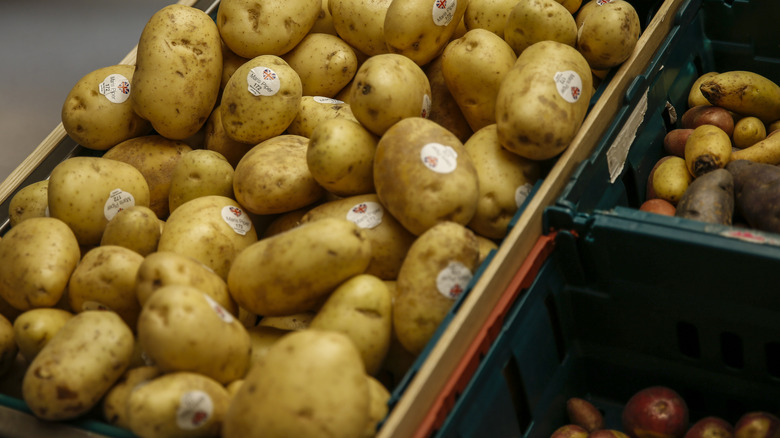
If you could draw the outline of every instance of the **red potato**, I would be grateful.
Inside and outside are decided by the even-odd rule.
[[[624,407],[622,415],[623,430],[630,436],[634,438],[682,438],[687,430],[689,423],[689,414],[687,405],[681,396],[673,390],[664,386],[652,386],[638,391],[632,396]]]
[[[587,438],[629,438],[629,436],[622,432],[617,430],[611,429],[601,429],[591,433]]]
[[[672,204],[664,199],[658,198],[652,198],[654,199],[649,199],[640,205],[639,210],[663,215],[671,216],[675,216],[676,211],[676,207]]]
[[[590,402],[581,398],[573,397],[566,402],[566,409],[569,420],[574,424],[578,425],[590,432],[603,428],[604,424],[603,416],[599,410]]]
[[[568,424],[563,426],[562,426],[555,430],[549,438],[589,438],[588,431],[580,426],[573,424]]]
[[[698,105],[687,110],[683,115],[681,119],[682,128],[689,129],[694,129],[699,126],[704,125],[714,125],[720,128],[731,137],[733,133],[735,124],[734,118],[730,112],[724,108],[711,105]]]
[[[734,438],[780,438],[780,419],[776,416],[770,413],[762,411],[755,411],[746,413],[740,417],[734,427]]]
[[[694,130],[690,128],[680,128],[669,131],[664,138],[664,149],[668,154],[678,156],[684,159],[685,145],[688,138]]]
[[[683,438],[733,438],[734,427],[725,420],[721,418],[713,416],[709,416],[699,420],[693,424]]]

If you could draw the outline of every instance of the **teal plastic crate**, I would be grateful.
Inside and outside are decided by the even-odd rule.
[[[692,422],[709,415],[719,416],[734,424],[743,413],[759,410],[780,414],[780,313],[747,304],[737,308],[725,303],[658,287],[647,280],[657,275],[649,269],[629,281],[615,282],[610,289],[589,282],[579,261],[585,257],[578,250],[578,237],[568,232],[545,236],[554,248],[531,285],[510,308],[496,342],[490,348],[436,436],[449,437],[499,436],[508,437],[548,437],[559,427],[569,423],[564,406],[571,396],[590,400],[604,415],[605,427],[620,430],[622,408],[634,392],[653,385],[663,385],[673,388],[686,400]],[[615,288],[621,289],[623,293],[612,293]]]

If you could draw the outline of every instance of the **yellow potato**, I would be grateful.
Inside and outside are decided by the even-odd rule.
[[[300,102],[300,106],[299,111],[288,127],[286,132],[289,134],[298,135],[309,138],[312,134],[315,128],[324,121],[332,119],[344,119],[353,121],[357,123],[357,120],[352,113],[350,105],[341,101],[327,97],[319,96],[303,96]]]
[[[496,101],[496,120],[499,140],[503,147],[514,153],[532,160],[544,160],[554,157],[566,149],[579,130],[588,109],[592,85],[592,75],[586,59],[573,47],[555,41],[543,41],[534,44],[520,54],[514,66],[506,75],[499,89]]]
[[[65,223],[57,219],[45,217],[28,219],[11,228],[0,240],[0,296],[14,308],[22,311],[40,307],[51,307],[58,303],[64,293],[71,274],[78,264],[81,254],[75,235]]]
[[[393,0],[389,6],[385,16],[384,27],[385,41],[390,52],[400,54],[407,57],[421,66],[426,64],[439,55],[452,36],[462,19],[468,4],[468,0],[437,2],[433,2],[429,0]]]
[[[223,438],[246,438],[280,436],[300,437],[328,436],[344,438],[360,438],[370,420],[369,411],[370,395],[364,367],[359,353],[347,336],[340,333],[315,330],[305,330],[285,335],[270,348],[261,362],[252,368],[234,397],[225,417],[222,433]],[[302,412],[307,421],[302,421]]]
[[[696,106],[705,105],[710,105],[710,103],[702,93],[700,89],[701,84],[710,79],[719,73],[711,71],[703,74],[696,79],[692,85],[688,97],[688,108],[692,108]]]
[[[713,170],[725,167],[731,158],[732,148],[731,140],[726,132],[714,125],[705,124],[695,128],[688,138],[685,144],[684,155],[687,168],[691,175],[695,178]]]
[[[672,156],[660,163],[653,173],[653,177],[651,183],[654,191],[657,197],[665,200],[675,205],[680,200],[690,184],[693,180],[693,177],[689,171],[685,159],[676,156]]]
[[[283,133],[297,114],[302,96],[302,84],[299,76],[282,58],[272,55],[261,55],[247,61],[235,71],[224,88],[220,106],[222,125],[227,137],[239,142],[250,144],[256,144]]]
[[[216,103],[220,89],[222,65],[222,42],[218,28],[211,17],[200,9],[180,4],[173,4],[162,8],[153,15],[142,30],[137,49],[136,69],[133,78],[133,91],[130,96],[133,109],[139,116],[150,121],[156,132],[169,139],[182,140],[195,135],[203,126]]]
[[[128,418],[127,404],[130,394],[136,387],[149,381],[159,376],[161,372],[156,366],[141,366],[128,369],[104,397],[101,403],[101,410],[103,417],[107,423],[126,429],[130,429],[130,424]]]
[[[86,311],[75,315],[66,322],[40,351],[27,368],[22,383],[22,397],[34,415],[40,419],[57,421],[76,418],[90,411],[121,376],[128,367],[133,350],[133,333],[116,313],[109,311]]]
[[[0,376],[6,375],[11,369],[15,361],[20,350],[16,342],[15,329],[14,324],[5,317],[0,314]]]
[[[48,215],[48,179],[35,182],[23,187],[13,195],[9,203],[9,223],[11,227],[26,219],[33,217],[44,217]]]
[[[231,398],[226,388],[215,380],[203,375],[187,372],[173,372],[150,379],[141,386],[137,387],[128,395],[126,403],[126,412],[129,429],[136,435],[147,438],[190,437],[211,437],[218,436]]]
[[[351,196],[374,192],[373,169],[373,164],[378,138],[366,129],[357,121],[344,118],[334,118],[320,122],[310,135],[306,155],[306,160],[309,171],[316,182],[326,190],[338,196]]]
[[[357,70],[358,62],[354,49],[340,37],[324,33],[310,33],[297,45],[282,57],[299,75],[302,85],[302,95],[307,96],[316,96],[333,97],[345,86],[351,81]]]
[[[314,309],[339,283],[350,277],[365,272],[369,262],[370,243],[357,225],[345,219],[325,218],[292,229],[286,232],[261,240],[242,251],[236,258],[231,268],[227,279],[229,290],[240,306],[261,316],[278,316],[295,314]]]
[[[229,79],[238,68],[250,59],[248,58],[240,56],[232,51],[223,40],[221,47],[222,48],[223,62],[220,86],[220,92],[223,90]],[[218,97],[217,106],[219,105],[219,99]]]
[[[168,251],[194,258],[211,269],[222,278],[226,277],[234,258],[247,247],[257,241],[257,232],[240,204],[231,198],[215,195],[196,198],[181,205],[170,215],[163,229],[158,246],[158,251]]]
[[[629,58],[633,52],[641,33],[641,24],[637,12],[629,2],[622,0],[613,0],[609,2],[597,2],[595,7],[588,13],[577,33],[577,48],[593,69],[600,70],[607,69],[618,66]]]
[[[574,17],[563,5],[555,0],[528,0],[517,2],[509,13],[504,29],[504,39],[518,56],[526,49],[535,43],[542,41],[555,41],[573,47],[577,42],[577,28]]]
[[[262,55],[271,55],[280,56],[290,51],[306,36],[314,25],[321,11],[321,0],[221,0],[217,13],[216,22],[222,39],[233,52],[245,58],[252,58]]]
[[[333,19],[329,7],[328,0],[321,0],[321,9],[316,21],[313,26],[310,30],[310,34],[315,33],[323,33],[338,36],[338,34],[333,24]]]
[[[369,415],[370,418],[365,429],[363,436],[367,438],[375,436],[380,422],[384,420],[389,410],[388,405],[391,395],[387,388],[378,380],[371,376],[366,376],[368,382],[370,398]]]
[[[136,67],[132,65],[113,65],[92,71],[78,80],[67,96],[61,110],[62,125],[66,132],[74,141],[87,148],[95,150],[106,150],[125,140],[148,133],[151,129],[151,124],[136,114],[132,107],[129,97],[134,88],[133,75]]]
[[[228,137],[222,124],[221,105],[217,105],[204,126],[204,137],[203,148],[209,150],[216,152],[224,156],[227,161],[235,168],[235,167],[246,152],[254,145],[240,142],[232,139]]]
[[[14,340],[19,349],[19,353],[24,357],[27,362],[31,362],[38,353],[61,327],[74,315],[71,312],[55,308],[39,308],[28,310],[20,314],[13,322]]]
[[[442,72],[447,86],[471,129],[475,132],[488,125],[495,123],[496,98],[502,81],[517,59],[514,51],[505,41],[490,31],[482,29],[475,29],[467,32],[464,36],[449,43],[442,54]]]
[[[48,196],[49,212],[52,217],[62,220],[71,228],[79,243],[86,246],[99,244],[106,225],[120,209],[128,208],[134,205],[150,207],[150,188],[144,176],[137,168],[127,163],[100,157],[77,156],[64,160],[55,166],[49,178]]]
[[[389,52],[384,35],[384,24],[386,13],[393,0],[377,0],[368,2],[363,0],[328,0],[328,6],[333,22],[333,26],[340,37],[349,44],[367,56],[372,56]]]
[[[442,70],[442,58],[441,54],[424,67],[424,71],[429,81],[431,88],[431,107],[427,118],[441,125],[457,136],[461,142],[465,142],[473,133],[473,132],[446,83]]]
[[[446,129],[427,119],[415,117],[402,120],[391,127],[379,140],[374,161],[374,178],[376,193],[388,212],[413,234],[417,236],[440,221],[451,221],[466,224],[471,220],[476,211],[479,194],[478,177],[474,164],[460,141]]]
[[[766,127],[762,121],[756,117],[742,117],[735,125],[732,136],[734,144],[737,148],[746,148],[766,138],[767,132]]]
[[[196,149],[183,154],[173,170],[170,181],[170,187],[168,195],[168,207],[171,212],[184,203],[201,196],[216,195],[231,198],[233,197],[233,180],[234,168],[222,154],[211,150],[203,149]]]
[[[291,331],[269,326],[258,325],[248,329],[252,345],[252,349],[250,361],[252,366],[259,363],[266,354],[269,348],[286,334]]]
[[[248,369],[251,351],[251,342],[245,327],[224,308],[200,290],[191,286],[172,284],[157,289],[145,302],[138,318],[138,338],[142,349],[154,363],[164,372],[184,371],[197,372],[225,384],[237,379],[243,378]]]
[[[305,207],[278,215],[268,226],[262,233],[261,238],[267,238],[293,228],[300,225],[300,219],[309,211],[309,207]]]
[[[314,179],[308,167],[306,157],[309,140],[299,135],[286,134],[271,138],[255,146],[244,156],[236,167],[233,180],[233,187],[236,200],[250,212],[261,215],[284,213],[312,204],[323,196],[325,191]]]
[[[68,288],[68,296],[70,308],[77,312],[89,310],[111,310],[117,313],[130,328],[134,330],[141,308],[135,293],[136,277],[139,267],[144,259],[140,254],[123,247],[110,245],[96,247],[85,254],[71,276]]]
[[[571,14],[575,14],[580,8],[582,4],[582,0],[556,0],[557,2],[562,4]]]
[[[117,213],[111,221],[107,224],[101,239],[100,246],[113,245],[124,247],[144,256],[156,251],[162,228],[156,215],[150,208],[142,206],[132,206]]]
[[[504,30],[508,16],[512,9],[517,4],[517,0],[469,0],[469,4],[465,11],[464,18],[465,25],[468,30],[479,29],[485,29],[493,33],[502,38],[504,37]]]
[[[309,328],[311,322],[316,314],[316,311],[305,311],[305,312],[282,316],[265,316],[259,321],[255,327],[268,327],[288,331],[297,330],[301,330]]]
[[[476,234],[477,239],[479,243],[479,264],[481,265],[486,259],[490,252],[498,249],[498,244],[494,241],[486,237]]]
[[[364,127],[373,133],[380,136],[391,126],[402,119],[409,117],[419,117],[430,112],[431,103],[430,99],[431,93],[430,84],[423,70],[409,58],[399,54],[381,54],[370,57],[358,68],[349,93],[348,101],[355,117]]]

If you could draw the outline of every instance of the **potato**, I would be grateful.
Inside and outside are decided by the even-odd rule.
[[[9,223],[11,227],[26,219],[34,217],[43,217],[48,216],[48,179],[44,179],[30,184],[23,187],[11,197],[9,204]]]
[[[321,9],[316,21],[309,33],[323,33],[338,36],[338,34],[333,24],[333,19],[330,10],[328,0],[322,0],[321,5]]]
[[[377,195],[390,214],[414,235],[418,235],[439,222],[450,221],[466,224],[472,219],[476,211],[479,197],[479,186],[477,173],[473,161],[460,142],[454,135],[439,125],[424,118],[409,117],[393,125],[379,140],[374,161],[374,182]]]
[[[216,103],[220,88],[223,63],[220,32],[213,19],[202,10],[181,4],[173,4],[162,8],[153,15],[142,30],[137,49],[136,69],[133,78],[133,91],[130,96],[133,109],[140,116],[150,122],[157,133],[169,139],[182,140],[195,135],[203,126]]]
[[[693,181],[693,177],[689,171],[684,158],[674,156],[670,156],[659,164],[653,173],[652,182],[653,192],[656,197],[663,199],[674,205],[679,201],[691,182]]]
[[[156,251],[162,228],[156,214],[150,208],[139,205],[120,210],[106,226],[100,242],[100,246],[111,245],[124,247],[144,256]]]
[[[223,40],[221,45],[223,62],[221,79],[220,84],[220,92],[223,90],[229,79],[238,68],[250,59],[248,58],[240,56],[231,50]],[[216,104],[219,105],[219,97]]]
[[[135,70],[135,65],[113,65],[94,70],[79,79],[67,95],[61,110],[62,125],[67,134],[75,141],[86,148],[96,150],[106,150],[125,140],[148,133],[151,129],[151,124],[135,113],[129,99],[131,93],[134,89],[133,75]]]
[[[517,2],[509,12],[504,28],[504,39],[517,55],[521,54],[524,50],[535,43],[542,41],[554,41],[573,47],[577,44],[578,31],[573,15],[560,3],[554,0],[528,0]]]
[[[106,225],[120,209],[128,208],[134,205],[150,207],[150,192],[148,183],[142,173],[131,164],[100,157],[79,156],[66,159],[55,166],[49,177],[48,198],[49,212],[51,217],[59,219],[66,223],[74,233],[80,245],[86,246],[99,244]]]
[[[304,207],[276,216],[263,232],[261,238],[267,238],[296,227],[300,224],[300,219],[309,211],[309,207]]]
[[[706,173],[694,179],[689,186],[676,206],[675,216],[686,218],[703,222],[727,225],[731,225],[734,211],[734,180],[731,174],[727,170],[719,168]]]
[[[328,5],[336,32],[346,42],[367,56],[389,53],[384,34],[384,23],[387,11],[393,0],[378,0],[367,2],[363,0],[329,0]]]
[[[648,199],[642,203],[638,209],[642,211],[670,216],[674,216],[676,213],[676,207],[672,204],[664,199],[658,198],[651,198],[653,199]]]
[[[345,219],[325,218],[292,229],[286,232],[261,240],[242,251],[235,259],[227,279],[229,290],[239,305],[258,315],[267,316],[281,316],[304,312],[316,308],[321,300],[343,281],[352,276],[365,272],[369,262],[370,243],[356,224]]]
[[[359,352],[347,336],[341,333],[315,330],[306,330],[288,334],[271,346],[262,361],[251,369],[229,406],[223,425],[222,436],[226,438],[279,437],[285,436],[306,437],[332,436],[344,438],[361,437],[370,419],[369,412],[370,395],[365,372]]]
[[[128,366],[133,350],[133,335],[130,329],[115,312],[90,310],[76,314],[61,327],[33,360],[25,372],[22,384],[22,397],[34,415],[40,419],[57,421],[76,418],[90,411],[121,376]]]
[[[747,148],[765,139],[767,134],[766,128],[763,122],[756,117],[743,117],[735,124],[732,136],[733,144],[738,148]]]
[[[609,2],[596,2],[596,6],[588,13],[578,31],[576,47],[594,70],[603,70],[618,66],[631,56],[638,41],[641,31],[641,24],[637,12],[631,4],[624,0],[613,0]]]
[[[299,76],[282,58],[272,55],[261,55],[249,60],[236,70],[224,88],[220,106],[222,125],[226,135],[233,140],[249,144],[256,144],[281,134],[285,131],[297,114],[302,96],[302,84]]]
[[[316,311],[312,310],[294,314],[281,316],[266,316],[262,317],[255,327],[269,327],[287,331],[300,330],[309,328],[311,322],[316,314]]]
[[[714,125],[702,125],[694,129],[694,130],[688,138],[685,145],[685,160],[688,170],[694,178],[698,177],[706,173],[719,168],[723,168],[730,161],[732,150],[731,139],[723,130]]]
[[[344,218],[353,222],[361,229],[370,244],[370,255],[371,259],[364,273],[373,275],[385,280],[395,280],[404,258],[415,237],[391,215],[385,213],[385,208],[380,201],[377,195],[372,193],[344,198],[327,202],[314,207],[302,216],[300,222],[307,223],[327,217]]]
[[[402,55],[390,53],[372,56],[359,67],[352,84],[349,94],[348,101],[355,117],[364,127],[373,133],[380,136],[391,126],[402,119],[409,117],[419,117],[430,112],[431,103],[430,99],[431,93],[430,84],[423,70],[410,59]]]
[[[590,433],[603,428],[604,424],[603,414],[589,401],[578,397],[571,397],[566,402],[566,409],[567,417],[571,423],[580,426]]]
[[[311,322],[310,329],[340,332],[347,335],[358,349],[368,374],[373,375],[379,371],[388,351],[392,334],[392,294],[381,279],[369,274],[361,274],[352,277],[339,285],[328,297]]]
[[[206,376],[189,372],[175,372],[156,377],[137,387],[128,395],[126,411],[129,428],[135,435],[151,438],[184,437],[211,437],[218,436],[231,399],[226,388],[216,381]]]
[[[228,137],[222,124],[221,105],[217,105],[207,121],[204,130],[204,149],[210,150],[221,154],[234,168],[240,160],[253,145],[240,142],[232,139]]]
[[[693,132],[693,128],[679,128],[670,130],[664,137],[664,149],[666,153],[683,158],[685,157],[685,144],[690,136]]]
[[[460,224],[453,222],[441,222],[420,235],[410,248],[399,273],[397,283],[397,296],[393,310],[393,327],[398,340],[405,349],[414,354],[420,354],[456,300],[469,284],[476,269],[479,258],[479,244],[472,231]]]
[[[475,234],[479,244],[479,263],[480,265],[484,262],[491,251],[498,250],[498,244],[494,241],[486,237],[482,236],[478,234]]]
[[[505,76],[515,63],[517,58],[512,48],[502,39],[488,30],[476,29],[467,32],[464,36],[449,43],[442,54],[442,72],[447,86],[471,128],[475,132],[488,125],[495,123],[495,105],[499,87]]]
[[[24,357],[27,362],[31,362],[38,353],[61,327],[73,316],[73,313],[61,309],[45,307],[41,308],[32,309],[22,312],[13,322],[13,336],[15,343],[18,347],[20,354]]]
[[[312,177],[321,187],[338,196],[352,196],[374,192],[373,165],[378,138],[366,129],[357,121],[344,118],[335,118],[323,121],[311,132],[306,152],[306,163]]]
[[[386,13],[384,23],[384,35],[387,46],[390,52],[405,56],[413,61],[419,66],[423,66],[439,55],[449,41],[461,21],[468,5],[468,1],[448,1],[432,2],[428,0],[394,0],[389,6]]]
[[[291,331],[271,326],[258,325],[248,329],[252,346],[250,362],[251,363],[250,368],[261,361],[261,360],[266,354],[269,348],[283,336]]]
[[[249,366],[251,343],[247,331],[242,324],[225,309],[207,295],[195,287],[177,284],[169,284],[158,289],[145,301],[138,320],[138,338],[142,349],[163,372],[186,371],[197,372],[212,378],[223,384],[243,378]]]
[[[174,168],[170,180],[170,188],[168,194],[168,207],[171,212],[184,203],[201,196],[216,195],[231,198],[233,197],[233,179],[234,169],[223,155],[214,151],[202,149],[198,149],[184,153]]]
[[[257,232],[240,204],[231,198],[215,195],[196,198],[181,205],[170,215],[163,229],[158,246],[158,251],[168,251],[194,258],[211,269],[222,278],[226,277],[233,260],[240,252],[257,240]]]
[[[71,275],[68,287],[68,296],[70,308],[77,312],[88,310],[111,310],[117,313],[131,329],[135,330],[136,324],[141,308],[135,293],[137,271],[145,257],[127,248],[111,245],[97,247],[87,252]]]
[[[16,342],[15,329],[14,324],[4,316],[0,315],[0,376],[6,375],[10,370],[15,361],[20,350]]]
[[[307,96],[322,96],[332,98],[351,81],[358,68],[358,59],[353,48],[340,37],[323,33],[309,33],[300,43],[282,57],[299,76],[302,84],[302,95]]]
[[[690,108],[684,112],[681,118],[681,122],[682,128],[693,129],[705,124],[714,125],[718,127],[722,130],[731,138],[734,130],[735,124],[734,118],[729,111],[723,108],[707,104]]]
[[[233,52],[245,58],[252,58],[263,55],[271,55],[280,56],[290,51],[307,35],[319,16],[322,4],[321,0],[230,0],[220,2],[217,13],[216,22],[222,39]]]
[[[118,144],[104,153],[103,158],[116,160],[129,164],[138,169],[147,181],[150,192],[150,202],[148,207],[152,209],[159,218],[164,219],[169,215],[168,199],[173,171],[184,154],[192,150],[185,142],[170,140],[159,135],[148,135],[127,140]]]
[[[762,140],[757,142],[746,148],[734,151],[731,155],[731,160],[747,160],[755,162],[775,165],[780,164],[780,131],[774,130]]]
[[[298,113],[288,127],[286,133],[290,134],[303,136],[309,138],[317,126],[323,122],[334,118],[351,120],[357,123],[357,120],[352,113],[350,105],[338,100],[321,96],[303,96],[300,103],[300,107]]]
[[[239,379],[232,382],[226,386],[226,389],[231,399],[237,392],[239,388],[243,385],[244,381],[243,379]]]
[[[775,233],[780,232],[780,205],[776,198],[777,188],[780,184],[780,168],[774,165],[743,160],[733,160],[727,164],[726,169],[731,173],[734,183],[734,198],[735,212],[745,220],[749,226],[756,229]]]
[[[478,176],[479,198],[477,209],[468,226],[477,233],[488,238],[501,239],[507,235],[509,223],[525,199],[524,194],[529,193],[535,183],[543,175],[539,162],[523,158],[504,149],[499,142],[496,124],[491,124],[479,130],[464,144],[464,148],[474,164]]]
[[[59,219],[44,217],[28,219],[11,228],[0,240],[0,296],[14,308],[22,311],[40,307],[51,307],[58,303],[64,292],[71,274],[78,264],[80,257],[80,250],[75,236],[68,226]]]
[[[543,160],[555,157],[566,149],[579,130],[588,109],[592,85],[592,75],[586,60],[577,50],[565,44],[552,41],[541,41],[524,50],[512,68],[505,76],[496,99],[496,121],[500,144],[510,151],[528,159]]]
[[[369,414],[369,420],[363,434],[365,438],[375,437],[380,422],[384,420],[389,410],[388,405],[391,395],[390,393],[380,381],[371,376],[367,376],[370,397]]]
[[[517,0],[469,0],[463,19],[467,30],[480,29],[484,29],[492,32],[503,39],[504,36],[504,30],[508,16],[512,9],[517,4]]]
[[[699,89],[710,104],[721,107],[743,116],[753,116],[759,118],[765,123],[772,123],[780,118],[780,86],[770,79],[756,73],[748,71],[728,71],[716,75],[702,82]]]
[[[428,78],[431,89],[431,107],[427,118],[441,125],[457,136],[461,142],[465,142],[473,133],[473,132],[446,83],[442,70],[442,56],[440,55],[425,66],[423,70]]]
[[[700,87],[703,82],[713,77],[719,73],[710,71],[703,74],[696,79],[692,85],[690,89],[687,102],[688,104],[688,108],[691,108],[702,105],[710,105],[710,102],[706,98],[701,92]]]
[[[127,403],[131,392],[137,387],[159,376],[161,372],[156,366],[141,366],[128,369],[109,391],[105,395],[101,403],[101,410],[103,417],[109,424],[126,429],[130,428],[128,417]]]

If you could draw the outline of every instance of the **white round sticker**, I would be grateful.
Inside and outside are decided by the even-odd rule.
[[[276,72],[269,68],[261,66],[251,69],[247,76],[248,91],[255,96],[273,96],[280,90],[280,80]]]
[[[452,261],[437,275],[436,282],[437,290],[446,297],[452,299],[456,299],[465,289],[471,280],[473,275],[468,267],[457,261]]]
[[[222,208],[221,213],[223,219],[237,234],[244,235],[250,230],[252,225],[251,221],[239,207],[235,206],[226,206]]]
[[[87,300],[89,301],[85,301],[82,305],[82,310],[85,311],[98,310],[105,311],[109,311],[112,309],[104,304],[103,304],[96,301]]]
[[[530,183],[525,183],[525,184],[518,186],[515,191],[515,201],[517,208],[520,208],[524,202],[525,202],[533,187]]]
[[[613,0],[596,0],[596,4],[599,6],[600,6],[607,3],[612,3]]]
[[[111,74],[104,79],[98,86],[100,94],[105,96],[110,101],[114,103],[124,103],[129,97],[131,88],[129,80],[124,76],[120,74]]]
[[[435,172],[445,174],[453,172],[457,167],[457,153],[452,147],[436,143],[427,143],[421,150],[420,157],[424,165]]]
[[[381,204],[374,202],[363,202],[354,206],[347,212],[346,219],[354,223],[359,227],[365,229],[372,229],[381,224],[384,212]]]
[[[110,194],[104,205],[104,216],[109,222],[118,212],[136,205],[132,193],[126,192],[119,188],[117,188],[110,192]]]
[[[582,80],[576,72],[572,71],[564,71],[562,72],[557,72],[554,76],[554,80],[557,86],[557,89],[562,98],[568,102],[573,103],[578,101],[583,91],[583,85]]]
[[[433,0],[432,16],[434,23],[438,26],[447,26],[452,21],[457,5],[457,0]]]
[[[202,294],[211,307],[219,317],[221,319],[227,323],[232,323],[235,319],[227,310],[213,299],[213,298],[206,294]]]
[[[192,430],[197,429],[207,423],[212,417],[214,408],[213,403],[210,397],[206,392],[198,390],[194,390],[183,393],[180,399],[176,414],[176,421],[179,428],[185,430]]]
[[[320,96],[314,96],[313,99],[315,102],[323,104],[343,104],[344,102],[340,100],[332,98]]]
[[[431,110],[432,103],[431,98],[428,94],[425,94],[423,98],[423,103],[420,116],[423,118],[428,118],[430,114]]]

